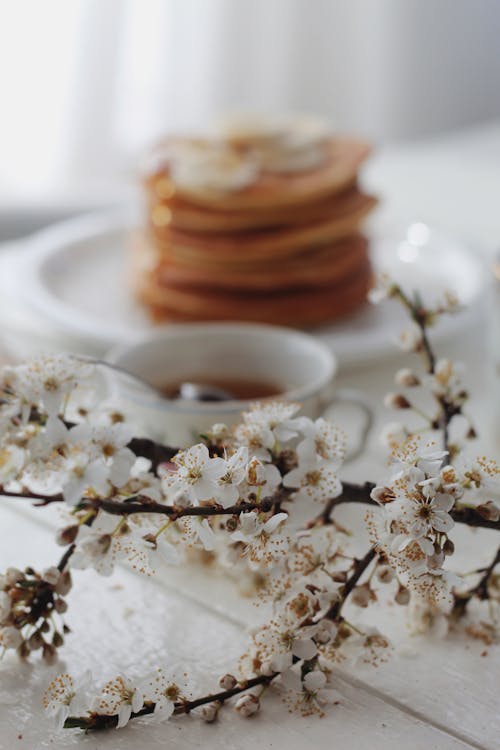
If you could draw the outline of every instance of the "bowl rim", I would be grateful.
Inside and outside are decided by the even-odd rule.
[[[296,329],[261,323],[233,322],[207,322],[193,323],[188,322],[171,324],[168,328],[163,328],[140,335],[128,343],[117,344],[106,353],[105,360],[123,367],[123,359],[126,355],[137,354],[143,349],[163,341],[181,338],[186,335],[193,338],[201,335],[224,334],[285,336],[313,349],[323,358],[324,369],[321,375],[305,385],[288,389],[274,398],[260,399],[266,403],[273,401],[301,403],[319,393],[332,382],[338,370],[338,359],[330,347],[310,334]],[[140,394],[127,386],[124,380],[120,380],[109,370],[104,373],[110,389],[114,395],[127,395],[135,404],[142,407],[159,409],[164,412],[172,412],[189,414],[238,413],[247,410],[249,405],[260,400],[237,399],[220,402],[184,402],[176,400]]]

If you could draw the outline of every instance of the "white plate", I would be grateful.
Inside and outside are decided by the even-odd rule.
[[[120,214],[91,215],[62,223],[40,233],[32,239],[16,273],[20,293],[35,314],[65,335],[90,343],[100,350],[141,335],[153,326],[144,311],[135,301],[129,290],[127,258],[131,231],[137,223],[137,216],[132,216]],[[485,282],[483,263],[465,244],[421,223],[415,223],[380,231],[372,230],[372,255],[375,269],[387,271],[408,289],[420,289],[425,300],[439,297],[446,290],[452,291],[469,310],[443,322],[437,331],[437,335],[449,335],[463,325],[480,298]],[[377,307],[368,305],[349,319],[313,331],[333,347],[342,364],[359,362],[386,355],[394,347],[394,340],[404,323],[402,315],[388,304]]]

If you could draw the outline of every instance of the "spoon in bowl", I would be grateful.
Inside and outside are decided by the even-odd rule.
[[[164,392],[141,377],[120,366],[101,359],[80,355],[74,355],[75,359],[105,367],[116,372],[120,375],[129,378],[137,384],[149,391],[157,398],[163,400],[173,400],[208,402],[220,402],[236,399],[235,395],[224,389],[209,384],[197,383],[190,381],[183,382],[178,385],[172,397],[167,397]]]

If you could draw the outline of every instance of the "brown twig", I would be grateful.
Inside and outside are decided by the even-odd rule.
[[[344,585],[342,592],[342,598],[333,604],[325,615],[325,619],[336,620],[340,617],[342,608],[350,594],[351,594],[361,577],[377,555],[376,547],[371,547],[368,551],[362,558],[354,561],[354,568],[353,572]]]
[[[276,672],[269,675],[260,675],[240,683],[232,689],[206,695],[196,699],[179,701],[175,704],[174,715],[188,714],[195,709],[206,704],[216,702],[222,703],[234,697],[255,687],[266,685],[270,684],[280,673]],[[118,715],[104,715],[96,713],[91,713],[87,716],[79,717],[70,717],[65,721],[64,728],[80,728],[89,731],[96,731],[116,727],[118,720]],[[131,719],[153,714],[155,709],[155,702],[147,702],[141,710],[131,714]]]
[[[372,490],[376,485],[371,482],[366,482],[360,485],[344,481],[342,493],[338,496],[327,501],[322,511],[311,521],[307,524],[308,528],[320,525],[330,524],[333,510],[339,505],[349,503],[360,503],[374,505],[379,505],[371,499],[370,494]]]
[[[137,495],[123,501],[116,501],[111,499],[83,498],[79,506],[83,509],[101,509],[113,515],[154,514],[169,516],[173,520],[183,517],[192,516],[205,517],[223,515],[236,515],[254,510],[268,512],[276,508],[276,496],[270,496],[254,502],[242,502],[224,509],[216,503],[212,505],[191,506],[183,508],[158,503],[144,496]],[[344,481],[342,494],[337,497],[329,499],[320,514],[308,524],[309,527],[329,523],[332,512],[337,506],[352,503],[381,507],[369,496],[375,484],[371,482],[359,484]],[[472,507],[458,506],[449,512],[455,522],[476,528],[500,530],[500,521],[494,521],[484,518]],[[64,501],[62,495],[47,495],[23,492],[18,493],[2,490],[0,494],[7,497],[38,501],[37,506]]]
[[[427,372],[431,375],[435,374],[436,366],[436,356],[432,347],[428,334],[428,322],[429,314],[417,298],[413,302],[404,291],[398,285],[395,289],[395,296],[397,296],[408,311],[412,319],[419,328],[421,336],[421,343],[418,351],[421,353],[426,363]],[[440,413],[435,424],[436,428],[441,430],[443,435],[443,449],[449,453],[449,428],[452,418],[456,415],[462,414],[462,410],[461,406],[449,402],[445,395],[435,396],[440,408]],[[449,460],[453,457],[449,456]]]
[[[133,438],[129,443],[127,447],[138,457],[146,458],[151,461],[151,469],[155,474],[158,468],[161,464],[170,462],[175,455],[179,452],[180,448],[175,448],[158,443],[153,440],[146,438]]]
[[[193,516],[204,517],[224,515],[237,515],[254,510],[262,512],[268,512],[274,508],[275,502],[274,497],[264,498],[260,501],[250,502],[243,502],[224,508],[218,504],[195,506],[190,506],[183,508],[165,505],[137,496],[140,502],[119,502],[111,500],[91,499],[83,501],[83,507],[99,509],[111,514],[125,516],[135,514],[154,514],[165,515],[174,520],[184,517]]]
[[[453,608],[453,615],[458,618],[465,614],[467,606],[473,598],[477,598],[480,600],[485,600],[489,598],[488,593],[488,584],[496,566],[500,564],[500,547],[499,547],[491,563],[484,569],[478,583],[468,591],[462,594],[455,594],[455,602]]]

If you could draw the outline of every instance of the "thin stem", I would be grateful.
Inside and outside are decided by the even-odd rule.
[[[73,542],[67,549],[61,558],[57,566],[58,570],[62,573],[66,568],[71,557],[75,550],[76,546]]]
[[[426,363],[427,372],[431,375],[435,375],[436,365],[436,356],[430,342],[428,334],[428,312],[417,301],[413,302],[404,292],[399,286],[397,289],[397,295],[409,312],[411,317],[420,329],[421,339],[420,351]],[[449,427],[452,419],[455,415],[463,413],[461,407],[449,402],[445,395],[440,396],[435,396],[440,408],[440,413],[439,417],[436,421],[436,426],[442,431],[443,439],[443,449],[449,453]]]
[[[212,516],[237,515],[254,510],[268,512],[276,508],[276,496],[270,496],[254,502],[244,502],[225,508],[216,504],[179,508],[158,503],[140,495],[136,495],[124,501],[84,498],[80,504],[80,508],[85,509],[101,510],[116,515],[155,514],[168,516],[172,520],[189,516],[208,517]],[[333,510],[340,505],[355,503],[380,507],[370,496],[370,492],[376,486],[372,481],[359,484],[344,481],[341,495],[329,499],[320,514],[308,524],[308,527],[330,523]],[[483,518],[473,507],[457,506],[449,512],[455,522],[472,527],[500,530],[500,521],[494,521]],[[38,501],[37,506],[64,501],[62,495],[49,496],[35,493],[22,493],[9,492],[2,489],[0,495],[15,498]]]
[[[474,597],[483,600],[488,599],[488,585],[495,568],[500,562],[500,547],[499,547],[493,560],[487,567],[483,569],[482,574],[477,584],[467,592],[461,595],[456,595],[456,598],[453,609],[453,613],[456,617],[460,617],[465,613],[467,606]]]
[[[323,525],[331,523],[331,515],[335,507],[342,504],[349,503],[360,503],[374,505],[379,505],[371,499],[370,494],[372,490],[376,485],[370,481],[363,484],[358,484],[347,482],[343,482],[343,487],[342,492],[339,496],[328,499],[323,509],[313,520],[308,523],[309,528],[319,525]]]
[[[83,501],[83,507],[92,507],[114,515],[153,514],[168,516],[172,520],[192,516],[204,517],[226,515],[237,515],[254,510],[262,512],[267,512],[273,509],[275,502],[274,498],[270,497],[257,502],[243,502],[224,508],[218,504],[203,506],[191,506],[184,508],[165,505],[151,501],[133,502],[119,502],[111,500],[91,499]]]
[[[270,675],[261,675],[243,682],[232,689],[204,696],[190,701],[186,700],[180,701],[175,704],[174,715],[188,714],[195,709],[203,705],[214,702],[222,703],[254,687],[268,685],[280,672],[276,672]],[[77,717],[67,717],[63,728],[80,728],[89,731],[101,730],[116,727],[118,720],[118,714],[110,716],[92,713],[87,716]],[[153,714],[156,706],[154,702],[147,702],[140,711],[131,714],[131,719]]]
[[[325,616],[326,619],[337,620],[340,616],[343,607],[347,599],[368,567],[377,556],[377,552],[375,547],[371,547],[368,551],[361,559],[355,561],[353,572],[344,585],[342,598],[334,603],[327,612]]]

